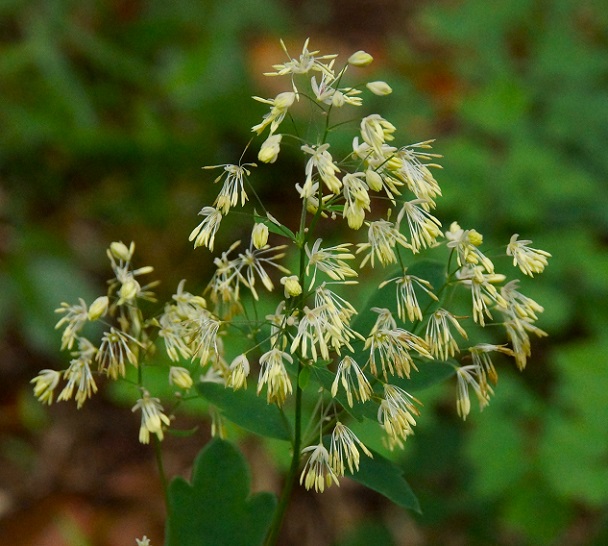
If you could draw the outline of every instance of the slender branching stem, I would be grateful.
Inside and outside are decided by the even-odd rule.
[[[299,375],[303,365],[299,361],[296,382],[295,413],[293,448],[292,458],[290,467],[284,483],[277,507],[275,511],[272,523],[265,542],[265,546],[273,546],[276,544],[279,534],[291,496],[292,491],[297,478],[300,465],[301,439],[302,415],[302,390],[299,385]]]
[[[168,486],[168,482],[164,467],[160,442],[156,435],[152,435],[154,449],[156,462],[160,478],[162,488],[165,501],[165,506],[168,513],[169,511],[169,503]]]

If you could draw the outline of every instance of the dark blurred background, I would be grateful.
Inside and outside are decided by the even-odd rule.
[[[278,40],[284,38],[295,55],[308,35],[313,48],[345,55],[364,48],[377,58],[364,77],[388,80],[395,93],[377,104],[383,115],[398,127],[402,145],[432,138],[445,168],[436,175],[444,192],[437,211],[446,226],[453,220],[484,233],[487,247],[504,246],[514,231],[554,255],[538,282],[522,284],[523,290],[546,308],[539,324],[551,336],[534,343],[532,358],[524,374],[502,367],[496,397],[482,415],[474,411],[465,425],[457,420],[450,385],[433,391],[416,433],[399,459],[422,504],[424,515],[409,514],[348,483],[320,497],[298,491],[283,543],[347,546],[498,545],[602,545],[608,543],[608,119],[608,12],[604,0],[421,0],[403,1],[173,0],[5,0],[0,3],[0,544],[19,546],[120,546],[146,534],[162,545],[163,509],[151,451],[137,444],[138,419],[107,389],[77,412],[71,403],[42,408],[33,397],[29,381],[41,368],[65,368],[69,355],[60,353],[54,310],[61,301],[90,300],[103,292],[108,271],[104,249],[112,240],[136,241],[138,264],[155,266],[161,300],[168,298],[181,278],[188,278],[190,290],[202,287],[210,266],[208,253],[193,250],[187,240],[199,210],[216,194],[202,165],[235,162],[250,137],[249,129],[265,111],[250,95],[274,96],[276,83],[259,75],[283,59]],[[169,471],[184,474],[209,431],[187,439],[169,439],[165,446]],[[252,440],[243,440],[258,489],[277,485],[265,451]],[[287,169],[259,191],[279,204],[297,181]]]

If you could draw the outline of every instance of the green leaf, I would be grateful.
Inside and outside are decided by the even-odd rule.
[[[311,372],[309,367],[303,367],[300,372],[298,379],[298,383],[301,389],[305,390],[308,385],[310,380]]]
[[[399,506],[421,513],[419,502],[408,483],[404,478],[402,469],[394,463],[385,458],[377,452],[372,451],[373,457],[361,456],[359,470],[355,473],[348,476],[352,479],[381,494]]]
[[[169,514],[165,542],[165,546],[253,546],[261,544],[269,527],[276,504],[276,497],[270,493],[260,493],[250,496],[250,477],[244,457],[231,443],[215,438],[201,451],[195,460],[191,485],[181,477],[174,478],[169,487],[168,498]]]
[[[444,381],[455,375],[455,368],[447,362],[434,360],[426,360],[414,359],[417,367],[419,371],[412,371],[409,379],[407,378],[391,377],[390,383],[398,386],[410,392],[414,392],[422,390]]]
[[[253,433],[272,438],[289,441],[291,437],[290,427],[282,411],[275,405],[267,403],[265,399],[257,396],[252,390],[240,390],[236,391],[214,383],[200,383],[197,388],[201,395],[220,409],[223,415],[232,422]]]

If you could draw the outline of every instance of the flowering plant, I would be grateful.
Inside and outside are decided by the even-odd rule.
[[[294,188],[299,208],[297,226],[263,203],[256,192],[253,174],[259,167],[253,162],[204,167],[222,170],[214,181],[222,186],[214,202],[200,209],[201,222],[191,231],[190,241],[213,252],[221,224],[238,209],[247,216],[252,236],[245,246],[235,242],[213,259],[214,272],[202,295],[191,294],[183,280],[161,313],[146,316],[139,302],[155,300],[153,283],[141,281],[153,268],[134,266],[134,244],[112,243],[107,252],[114,275],[105,294],[91,303],[61,304],[62,347],[74,356],[65,371],[43,370],[33,381],[35,394],[45,404],[74,398],[79,409],[98,389],[95,377],[124,380],[130,367],[136,370],[133,386],[139,397],[132,410],[141,414],[140,442],[158,445],[172,425],[176,410],[190,398],[201,397],[210,403],[213,439],[197,459],[191,485],[177,477],[166,489],[168,508],[167,544],[267,544],[275,544],[294,483],[322,492],[346,475],[381,493],[403,507],[418,509],[417,501],[398,468],[359,438],[352,423],[373,419],[381,429],[387,449],[399,448],[413,433],[423,403],[412,393],[427,385],[456,377],[456,411],[465,420],[471,410],[471,391],[482,409],[489,403],[498,377],[493,360],[498,353],[512,358],[521,371],[530,356],[530,334],[546,335],[534,324],[543,308],[519,291],[518,281],[496,271],[491,257],[482,250],[483,235],[454,222],[444,231],[434,212],[442,190],[431,172],[440,156],[431,152],[432,141],[397,146],[397,128],[377,113],[361,117],[349,151],[337,159],[332,139],[352,123],[333,121],[341,110],[362,108],[364,92],[380,96],[392,93],[389,85],[381,80],[353,87],[344,84],[348,72],[371,64],[372,56],[360,50],[338,69],[336,56],[308,50],[308,39],[298,57],[292,57],[282,43],[287,59],[266,76],[287,78],[286,90],[270,99],[253,97],[269,107],[243,155],[262,137],[256,160],[269,165],[279,161],[282,145],[296,148],[305,162]],[[279,500],[269,494],[248,495],[246,467],[237,449],[224,440],[226,419],[258,435],[284,440],[292,459]],[[529,277],[542,272],[550,255],[514,235],[504,249],[515,265]],[[147,360],[160,345],[168,356],[166,380],[177,390],[172,410],[149,388]],[[366,305],[357,304],[357,280],[363,271],[385,269]],[[344,222],[355,241],[324,241],[325,225]],[[101,322],[105,330],[96,343],[84,334],[86,325]],[[304,129],[296,119],[304,104],[310,105],[312,122]],[[279,284],[282,288],[271,314],[260,311]],[[456,310],[457,293],[467,294],[467,310]],[[505,343],[495,343],[498,328],[504,329]],[[485,341],[482,334],[489,325],[495,327]]]

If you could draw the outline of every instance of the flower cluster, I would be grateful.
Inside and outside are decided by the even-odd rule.
[[[79,406],[96,391],[95,373],[114,379],[124,377],[128,366],[138,367],[140,397],[133,409],[142,411],[140,440],[146,444],[152,434],[162,441],[164,429],[172,424],[159,399],[145,389],[142,356],[150,351],[153,337],[158,336],[171,363],[167,377],[170,384],[185,392],[195,384],[194,370],[199,370],[199,381],[217,382],[234,391],[247,388],[252,370],[258,370],[255,391],[283,411],[302,406],[302,395],[312,398],[308,436],[299,430],[293,440],[294,453],[307,457],[299,482],[319,492],[359,469],[361,454],[372,458],[372,453],[344,422],[355,405],[371,404],[388,447],[400,446],[413,433],[422,403],[409,391],[410,378],[423,366],[452,371],[456,378],[456,410],[463,419],[471,412],[470,391],[474,393],[481,409],[489,403],[498,375],[492,358],[500,354],[513,359],[522,370],[530,356],[530,335],[546,335],[535,324],[543,307],[519,291],[518,281],[497,272],[492,258],[482,250],[483,236],[474,229],[464,229],[455,221],[445,230],[435,212],[442,191],[433,174],[439,156],[431,152],[432,140],[399,146],[397,127],[377,113],[363,115],[354,130],[351,148],[343,152],[333,147],[332,113],[337,109],[363,107],[366,92],[384,97],[392,91],[387,83],[375,80],[359,86],[344,85],[349,73],[373,63],[372,55],[358,50],[338,69],[336,55],[310,51],[308,39],[298,57],[292,57],[283,43],[287,60],[266,75],[288,79],[285,89],[272,98],[253,97],[270,108],[250,131],[261,141],[256,157],[262,164],[276,164],[286,143],[301,157],[303,167],[292,182],[298,209],[283,223],[254,190],[254,173],[264,171],[253,162],[204,167],[224,169],[214,182],[222,184],[214,203],[201,208],[202,221],[191,232],[189,241],[214,253],[217,231],[236,208],[250,215],[251,238],[244,251],[237,240],[213,258],[214,273],[200,296],[186,292],[184,281],[160,315],[144,320],[137,301],[153,297],[149,286],[137,280],[151,268],[132,269],[133,246],[113,242],[108,253],[114,273],[108,293],[92,303],[61,304],[62,349],[74,350],[70,367],[62,373],[44,369],[33,381],[38,399],[50,404],[62,379],[67,381],[57,400],[75,398]],[[390,268],[377,289],[387,304],[357,308],[348,296],[364,267]],[[525,275],[541,274],[550,255],[513,235],[505,252]],[[317,125],[306,131],[298,130],[295,104],[308,100],[319,114]],[[491,325],[504,329],[505,343],[469,343],[472,331]],[[334,233],[352,234],[354,239],[325,241],[319,226],[324,223],[342,224]],[[88,322],[108,323],[97,345],[81,334]],[[449,257],[439,264],[442,274],[427,278],[420,257]],[[259,314],[261,294],[276,293],[274,312]],[[456,292],[467,294],[469,312],[451,308]],[[227,340],[233,336],[240,338],[237,355]],[[315,140],[303,140],[301,135],[316,135]],[[223,430],[220,422],[214,420],[214,429]],[[306,389],[305,376],[315,385]]]

